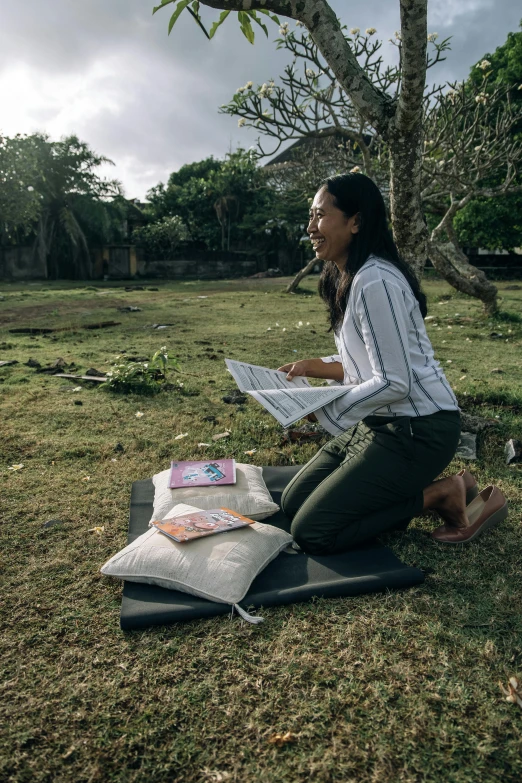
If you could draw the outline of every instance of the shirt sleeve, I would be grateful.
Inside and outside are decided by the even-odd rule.
[[[326,363],[336,363],[334,362],[342,363],[342,360],[340,355],[336,354],[333,355],[324,357],[321,357],[321,360]]]
[[[340,434],[380,408],[409,396],[412,386],[412,371],[408,349],[408,315],[401,289],[390,281],[382,279],[363,286],[355,299],[355,309],[361,325],[362,336],[371,367],[372,377],[357,385],[350,386],[345,394],[316,411],[317,418],[323,427],[334,435]]]

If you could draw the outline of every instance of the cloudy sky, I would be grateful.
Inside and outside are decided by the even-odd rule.
[[[170,8],[151,16],[153,0],[27,0],[3,5],[0,35],[0,131],[7,135],[44,131],[54,139],[74,132],[97,152],[115,161],[109,175],[122,181],[127,196],[143,198],[149,187],[166,180],[170,172],[184,164],[212,155],[221,157],[231,148],[255,144],[256,132],[238,128],[234,118],[218,114],[218,106],[229,101],[236,89],[250,79],[259,84],[278,75],[287,61],[285,53],[276,50],[272,40],[279,34],[276,25],[270,25],[268,41],[260,29],[253,47],[244,39],[232,14],[211,42],[207,41],[190,16],[184,11],[170,37],[166,34]],[[518,30],[521,13],[519,0],[429,0],[429,31],[454,38],[448,59],[430,73],[438,82],[465,78],[470,66],[504,42],[508,32]],[[377,27],[378,37],[387,41],[399,27],[399,0],[367,0],[363,3],[334,0],[330,4],[348,27]],[[395,49],[386,43],[383,54],[391,59]],[[204,8],[210,23],[218,13]]]

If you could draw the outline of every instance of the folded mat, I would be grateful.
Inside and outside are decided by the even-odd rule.
[[[281,553],[254,581],[242,602],[243,607],[266,607],[308,600],[314,597],[338,597],[412,586],[424,582],[424,574],[420,569],[406,566],[388,548],[376,543],[371,543],[343,554],[318,557],[301,553],[293,554]],[[210,601],[180,592],[142,583],[124,582],[120,622],[122,629],[127,630],[174,623],[230,613],[230,606]],[[151,479],[132,483],[128,544],[146,531],[152,514],[154,487]],[[274,501],[280,505],[282,491],[299,469],[299,466],[263,467],[263,477]],[[289,530],[290,522],[280,510],[264,522]]]

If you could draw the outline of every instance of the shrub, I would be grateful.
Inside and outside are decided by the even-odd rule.
[[[155,352],[150,361],[125,361],[123,356],[116,357],[117,362],[107,374],[107,379],[100,387],[113,392],[127,394],[133,393],[142,394],[154,394],[164,389],[169,378],[169,371],[180,372],[178,359],[170,358],[165,345]],[[183,389],[183,383],[178,381],[173,383],[169,382],[168,388]]]

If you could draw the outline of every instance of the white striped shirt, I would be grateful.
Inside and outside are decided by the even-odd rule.
[[[316,411],[317,418],[324,428],[334,435],[340,434],[369,415],[416,417],[428,415],[441,410],[459,410],[456,398],[434,354],[417,301],[406,279],[393,264],[371,255],[353,279],[342,326],[334,335],[338,353],[322,359],[326,362],[341,362],[344,370],[343,384],[348,387],[346,394]]]

